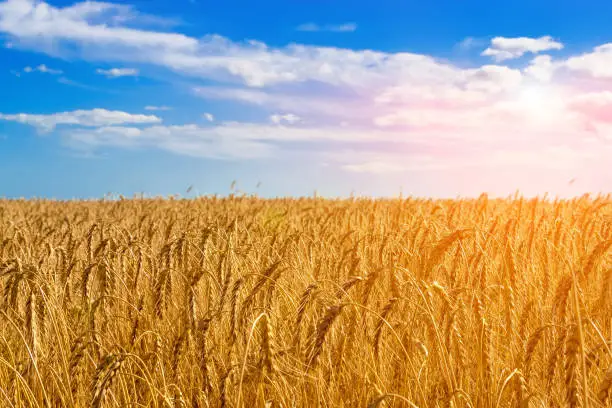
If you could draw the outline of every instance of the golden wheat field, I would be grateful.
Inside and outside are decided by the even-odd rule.
[[[249,196],[209,197],[190,200],[143,199],[87,202],[0,201],[0,406],[10,407],[612,407],[612,197],[605,196],[558,200],[510,198],[492,200],[483,195],[477,199],[449,200],[401,199],[386,200],[264,199]]]

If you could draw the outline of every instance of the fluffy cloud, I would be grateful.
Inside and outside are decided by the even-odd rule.
[[[596,47],[592,52],[577,56],[572,57],[567,60],[564,65],[571,70],[582,72],[590,75],[595,78],[608,79],[612,78],[612,43],[607,44]]]
[[[128,27],[112,19],[122,7],[106,3],[83,2],[69,7],[54,7],[42,1],[26,0],[8,0],[0,3],[0,31],[9,36],[14,45],[57,54],[66,54],[92,60],[135,62],[158,65],[189,75],[220,80],[239,80],[251,87],[261,87],[269,85],[313,81],[336,85],[369,86],[396,80],[405,76],[418,78],[443,74],[452,75],[453,68],[424,55],[405,53],[391,54],[372,51],[357,51],[327,47],[316,47],[293,44],[276,50],[256,41],[236,43],[217,35],[211,35],[198,39],[179,34]]]
[[[98,2],[83,2],[67,7],[55,7],[43,1],[25,0],[7,0],[0,3],[0,31],[8,36],[13,47],[26,47],[57,55],[65,54],[90,60],[130,62],[157,65],[188,75],[221,81],[239,81],[250,87],[263,87],[314,81],[332,86],[352,87],[355,93],[394,86],[436,85],[440,82],[453,85],[455,78],[465,77],[470,72],[426,55],[407,53],[389,53],[366,50],[354,50],[293,44],[280,48],[272,48],[258,41],[234,42],[215,34],[197,38],[182,34],[135,27],[146,20],[128,6]],[[561,49],[564,45],[548,36],[537,38],[520,37],[516,38],[495,37],[483,53],[500,61],[542,51]],[[610,59],[612,45],[602,45],[591,52],[559,62],[558,66],[602,78],[612,76]],[[534,59],[529,75],[542,79],[550,78],[550,59]],[[108,75],[134,74],[135,71],[108,70]],[[345,30],[354,28],[348,24],[336,27]],[[473,44],[475,40],[470,39],[468,44]]]
[[[559,50],[563,48],[563,44],[554,40],[549,35],[537,38],[519,37],[515,38],[497,37],[492,39],[490,47],[483,51],[482,55],[491,57],[498,62],[510,59],[518,58],[527,53],[537,53],[550,50]]]
[[[109,78],[114,78],[128,76],[139,76],[139,70],[132,68],[112,68],[107,70],[103,69],[96,69],[96,74],[103,75]]]
[[[47,115],[22,113],[16,114],[4,114],[0,113],[0,120],[13,121],[34,126],[45,133],[51,131],[60,125],[73,125],[93,127],[126,124],[143,124],[160,123],[161,119],[155,116],[150,115],[132,114],[120,111],[114,111],[103,109],[95,109],[91,110],[79,110],[68,112],[61,112]]]
[[[524,70],[526,74],[535,79],[542,82],[550,82],[555,72],[559,68],[558,64],[554,63],[551,56],[547,55],[539,55],[532,59],[527,68]]]
[[[347,23],[336,25],[324,25],[322,26],[315,23],[307,23],[299,25],[296,29],[297,31],[314,32],[319,32],[323,31],[332,32],[353,32],[357,30],[357,24],[353,23]]]
[[[43,1],[25,0],[8,0],[0,3],[0,30],[20,40],[29,41],[40,41],[44,42],[65,40],[78,42],[85,45],[90,44],[102,44],[110,46],[139,47],[148,47],[167,50],[192,50],[197,48],[197,40],[180,34],[148,31],[120,26],[125,20],[125,14],[129,7],[103,2],[87,1],[63,8],[56,8]]]

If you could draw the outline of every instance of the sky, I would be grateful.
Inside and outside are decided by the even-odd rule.
[[[580,4],[570,0],[505,2],[440,0],[435,2],[338,0],[137,0],[120,2],[0,0],[0,197],[100,198],[107,194],[181,195],[186,197],[235,191],[266,196],[368,196],[472,197],[484,192],[493,196],[524,195],[572,196],[612,192],[612,53],[611,2],[598,0]]]

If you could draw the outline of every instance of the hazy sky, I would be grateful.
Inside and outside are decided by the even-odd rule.
[[[612,191],[612,34],[612,1],[537,1],[466,1],[244,0],[144,0],[115,2],[0,0],[0,196],[100,197],[107,193],[183,194],[193,184],[192,194],[227,193],[232,180],[238,180],[238,189],[267,196],[320,194],[334,196],[354,193],[371,195],[470,196],[485,191],[499,196],[513,193],[566,195]]]

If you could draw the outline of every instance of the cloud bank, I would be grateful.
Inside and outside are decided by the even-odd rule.
[[[52,115],[4,114],[0,118],[22,122],[47,130],[66,124],[82,126],[61,130],[70,143],[97,147],[156,147],[180,154],[222,158],[255,158],[294,152],[308,143],[317,160],[334,163],[346,171],[381,174],[419,169],[426,171],[482,166],[489,168],[515,165],[533,169],[596,167],[610,157],[612,136],[612,44],[603,44],[576,55],[563,55],[565,45],[552,37],[495,37],[481,54],[493,60],[467,67],[426,54],[326,47],[297,44],[275,47],[253,40],[238,42],[213,34],[197,38],[177,32],[149,28],[130,8],[110,3],[85,2],[59,8],[42,1],[8,0],[0,3],[0,31],[14,47],[98,63],[155,66],[207,84],[193,85],[192,93],[206,100],[222,100],[263,111],[261,123],[213,122],[204,127],[194,124],[162,125],[156,116],[108,113],[106,121],[69,112]],[[333,26],[303,25],[306,31],[329,30]],[[470,40],[464,48],[478,47],[481,41]],[[334,26],[339,31],[349,31],[357,26]],[[504,61],[518,60],[510,66]],[[150,106],[146,110],[164,110]]]

